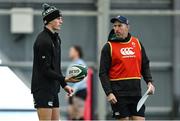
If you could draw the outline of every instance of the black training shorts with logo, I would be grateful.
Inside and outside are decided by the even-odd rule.
[[[59,107],[59,103],[58,92],[57,94],[53,94],[47,91],[41,90],[39,91],[38,91],[34,93],[33,92],[34,103],[34,107],[37,108],[54,108]]]
[[[126,118],[124,117],[139,116],[144,117],[145,115],[145,106],[144,104],[138,112],[136,110],[137,104],[141,97],[142,96],[119,96],[121,97],[116,97],[118,102],[115,104],[111,104],[111,105],[113,112],[113,118],[117,119]]]

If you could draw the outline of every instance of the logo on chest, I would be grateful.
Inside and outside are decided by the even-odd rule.
[[[123,58],[130,58],[135,57],[135,52],[133,48],[131,47],[124,47],[126,48],[122,48],[121,47],[120,52]]]

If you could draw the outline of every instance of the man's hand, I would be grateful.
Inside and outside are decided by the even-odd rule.
[[[64,87],[64,89],[68,94],[68,96],[72,96],[74,91],[75,90],[71,87],[67,85],[67,86]]]
[[[150,95],[154,94],[155,90],[155,89],[154,85],[150,82],[149,81],[147,86],[149,91],[148,95]]]
[[[108,101],[112,104],[118,103],[117,102],[117,100],[114,94],[112,93],[110,93],[107,97]]]
[[[79,82],[80,80],[75,79],[72,77],[66,77],[65,80],[67,82],[76,83],[74,82]]]

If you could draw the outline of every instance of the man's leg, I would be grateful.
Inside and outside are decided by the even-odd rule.
[[[73,100],[74,104],[74,107],[76,111],[76,119],[83,119],[84,117],[84,100],[78,97],[74,96]]]
[[[73,100],[74,96],[70,96],[72,97],[68,97],[68,101],[67,112],[68,120],[76,119],[75,118],[75,114],[76,116],[75,111],[76,113],[74,106]]]
[[[40,121],[47,120],[51,120],[52,113],[52,109],[50,108],[38,108],[37,110],[38,116]]]
[[[51,120],[55,121],[59,121],[60,117],[60,110],[57,106],[57,108],[52,108],[52,113]]]
[[[52,117],[52,113],[54,114],[53,112],[53,108],[58,107],[59,107],[59,104],[57,94],[56,97],[52,94],[46,91],[42,90],[39,91],[33,94],[34,101],[34,105],[37,110],[38,116],[40,121],[47,120],[49,120],[50,121]]]
[[[127,97],[124,96],[120,97],[119,95],[119,98],[116,94],[116,97],[118,101],[117,103],[113,104],[111,104],[111,105],[113,112],[113,117],[117,120],[122,121],[126,121],[131,119],[129,119],[130,113],[127,102],[128,102]]]
[[[145,121],[145,117],[137,116],[132,116],[131,118],[132,120]]]
[[[59,121],[60,117],[60,112],[59,105],[59,101],[58,94],[55,94],[53,98],[53,102],[52,113],[51,120],[55,121],[53,120],[58,121]]]
[[[134,96],[136,97],[132,97],[130,98],[132,102],[133,103],[129,105],[129,108],[131,113],[130,120],[137,120],[144,121],[145,119],[145,106],[144,104],[138,112],[137,113],[136,107],[137,109],[137,104],[141,97],[139,96]]]
[[[69,120],[76,119],[76,113],[77,111],[75,109],[74,104],[70,104],[70,106],[69,104],[67,109],[68,113],[68,118]]]

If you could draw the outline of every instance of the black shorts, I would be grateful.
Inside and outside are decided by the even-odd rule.
[[[74,95],[77,97],[81,98],[82,100],[86,100],[87,94],[87,89],[80,89],[82,90],[78,90]]]
[[[34,107],[37,108],[54,108],[59,107],[59,101],[58,94],[53,94],[46,91],[45,91],[39,90],[41,91],[38,91],[34,93],[33,92],[34,103]]]
[[[68,99],[68,102],[71,106],[73,103],[73,96],[70,96]]]
[[[111,104],[111,105],[113,112],[113,118],[118,119],[128,117],[135,116],[139,116],[144,117],[145,115],[145,105],[143,105],[139,111],[138,113],[136,110],[137,104],[141,97],[142,96],[134,96],[124,97],[126,96],[118,97],[116,95],[116,97],[118,101],[116,104]]]

